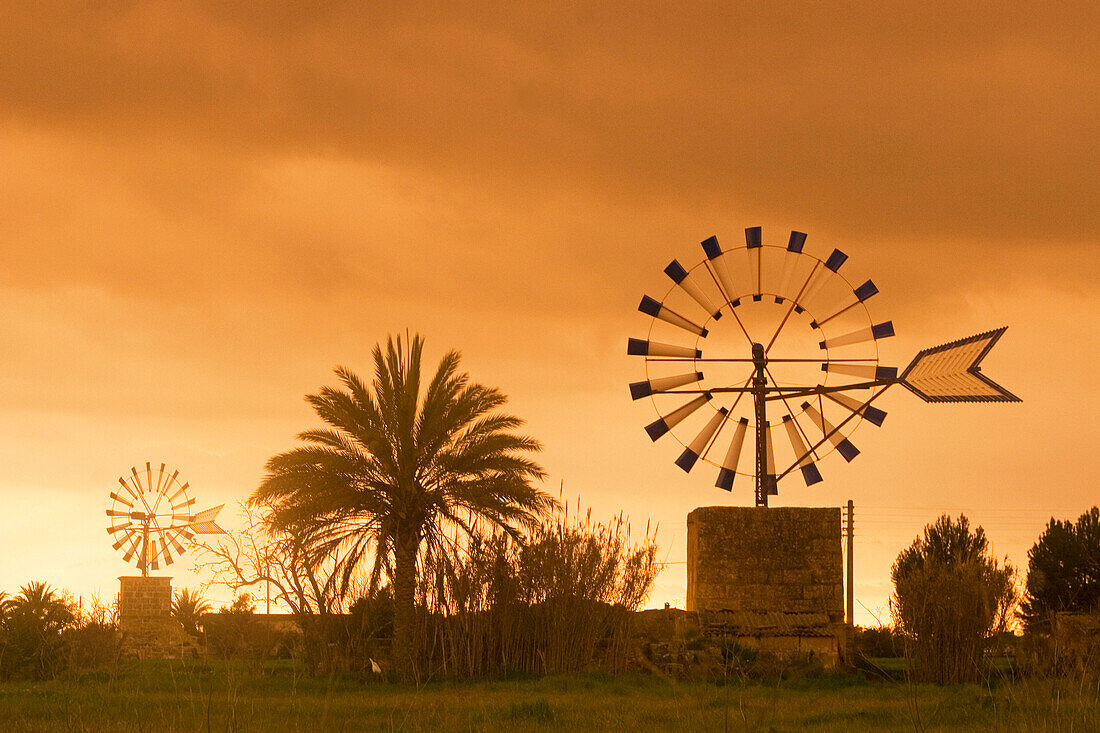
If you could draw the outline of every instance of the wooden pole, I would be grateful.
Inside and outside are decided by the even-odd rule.
[[[846,573],[846,622],[849,627],[854,627],[854,568],[853,551],[854,529],[853,523],[854,513],[854,500],[847,500],[847,515],[846,538],[847,542]]]

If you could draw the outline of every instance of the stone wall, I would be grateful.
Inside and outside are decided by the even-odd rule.
[[[697,508],[687,516],[687,609],[693,611],[728,611],[762,613],[824,613],[830,623],[843,622],[843,574],[842,570],[840,508],[771,508],[718,506]]]
[[[172,585],[170,577],[121,576],[120,581],[119,612],[119,627],[122,634],[122,656],[146,659],[171,659],[197,656],[198,645],[195,639],[187,634],[179,623],[171,618]]]

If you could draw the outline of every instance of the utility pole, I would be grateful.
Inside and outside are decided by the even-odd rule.
[[[853,550],[854,528],[853,524],[854,514],[854,503],[851,499],[847,501],[846,544],[846,623],[850,628],[854,626],[854,569]]]

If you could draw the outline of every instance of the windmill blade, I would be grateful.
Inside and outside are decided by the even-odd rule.
[[[815,321],[811,322],[810,326],[815,329],[825,325],[825,324],[863,302],[879,292],[878,287],[870,280],[868,280],[857,288],[839,305],[835,306],[831,314],[819,322]]]
[[[164,475],[165,468],[165,464],[162,462],[160,466],[156,486],[157,491],[159,494],[162,488],[162,483]]]
[[[708,443],[718,430],[728,413],[728,409],[722,406],[700,431],[675,462],[677,466],[689,473]]]
[[[196,500],[195,498],[191,498],[186,501],[179,504],[172,504],[172,508],[174,512],[178,512],[194,504]]]
[[[656,342],[641,339],[629,338],[627,355],[638,355],[656,357],[666,357],[690,359],[701,358],[703,352],[697,349]]]
[[[829,362],[824,362],[822,366],[822,371],[873,380],[889,380],[897,377],[897,369],[893,367],[886,367],[870,365]]]
[[[124,554],[123,559],[125,562],[129,562],[142,542],[142,535],[135,533],[133,542]]]
[[[106,515],[116,517],[122,517],[131,518],[131,512],[112,510],[106,510]]]
[[[186,552],[186,548],[178,542],[177,536],[173,533],[181,532],[178,530],[173,530],[166,533],[167,536],[178,556],[182,556]]]
[[[878,408],[871,406],[865,402],[861,402],[842,393],[832,392],[826,392],[825,396],[843,406],[853,413],[861,413],[864,419],[876,426],[880,427],[883,423],[887,414],[886,412]]]
[[[225,534],[225,531],[220,527],[214,521],[224,506],[224,504],[198,512],[188,525],[189,529],[198,534]]]
[[[728,491],[732,491],[732,485],[742,450],[749,420],[743,416],[739,421],[724,459],[721,466],[715,486]]]
[[[846,438],[809,402],[803,402],[801,406],[814,423],[821,429],[823,437],[827,438],[846,461],[850,462],[861,452]]]
[[[161,552],[164,557],[166,565],[171,565],[174,561],[172,556],[169,550],[168,546],[163,537],[162,536],[159,543],[161,548]]]
[[[174,501],[189,488],[189,483],[185,482],[169,499],[170,503]]]
[[[664,270],[677,286],[696,302],[708,315],[716,320],[721,318],[720,310],[693,280],[688,272],[675,258]]]
[[[124,529],[127,529],[133,526],[132,522],[126,522],[126,523],[111,526],[105,529],[109,534],[113,534]]]
[[[1004,327],[920,351],[898,380],[908,389],[926,402],[1019,402],[1019,398],[980,372],[980,363],[1007,329]]]
[[[152,540],[149,555],[150,566],[152,570],[159,570],[157,544],[156,540]]]
[[[764,428],[766,447],[766,473],[768,477],[774,478],[776,475],[774,455],[774,449],[770,422],[764,421]],[[768,488],[767,493],[770,495],[777,495],[777,481],[770,480],[766,482]]]
[[[752,297],[754,301],[760,301],[762,297],[762,228],[758,226],[745,228],[746,249],[749,265],[749,271],[752,284]]]
[[[125,491],[130,494],[135,501],[140,501],[140,497],[123,477],[119,477],[119,482]]]
[[[659,418],[645,428],[652,441],[656,441],[673,427],[704,404],[712,399],[711,393],[706,392],[668,414]]]
[[[820,349],[829,349],[861,343],[891,337],[895,335],[892,321],[887,321],[867,328],[861,329],[839,336],[823,340],[819,344]]]
[[[124,544],[132,539],[134,535],[138,530],[135,528],[129,530],[121,537],[111,545],[113,550],[117,550]]]
[[[110,497],[115,500],[133,509],[134,504],[125,498],[118,494],[114,492],[110,492]]]
[[[679,375],[657,378],[646,381],[634,382],[629,385],[631,396],[634,401],[653,394],[662,392],[702,380],[704,375],[701,371]]]
[[[805,444],[791,415],[784,415],[782,420],[796,457],[804,456],[798,464],[807,486],[815,484],[822,481],[822,476],[810,456]]]
[[[131,468],[132,474],[132,478],[136,487],[143,492],[148,490],[148,487],[143,487],[135,466]]]
[[[708,335],[708,330],[670,309],[660,302],[645,294],[637,310],[652,316],[704,338]]]
[[[782,304],[788,296],[788,292],[798,259],[797,255],[801,253],[806,239],[806,234],[792,230],[789,242],[783,253],[783,262],[779,288],[774,302]]]

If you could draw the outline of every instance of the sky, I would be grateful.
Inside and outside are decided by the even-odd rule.
[[[982,370],[1023,399],[1021,404],[929,405],[898,388],[877,402],[891,414],[882,428],[859,427],[857,460],[825,459],[822,485],[783,484],[773,505],[832,506],[855,501],[857,623],[885,622],[891,560],[936,515],[961,512],[985,527],[995,553],[1019,565],[1049,517],[1074,518],[1098,502],[1095,364],[1100,354],[1100,43],[1100,12],[1090,3],[815,3],[537,4],[17,2],[0,25],[0,307],[0,501],[0,590],[41,578],[81,596],[113,597],[119,575],[132,574],[104,533],[107,494],[130,466],[164,461],[189,481],[201,507],[226,502],[223,525],[235,526],[235,505],[257,488],[266,458],[295,445],[294,435],[319,423],[302,396],[333,382],[337,364],[369,375],[372,345],[406,329],[425,335],[430,362],[456,347],[474,380],[499,387],[543,447],[546,488],[607,517],[623,512],[636,528],[655,522],[666,562],[648,605],[684,605],[685,516],[696,506],[753,504],[751,490],[719,491],[710,472],[686,475],[673,464],[679,445],[650,441],[642,427],[655,418],[651,404],[631,402],[626,385],[644,377],[625,345],[649,327],[637,301],[669,288],[662,270],[672,258],[695,264],[705,237],[737,244],[745,227],[762,226],[766,242],[784,244],[791,229],[808,233],[807,253],[847,252],[850,279],[875,278],[875,320],[892,319],[898,336],[880,344],[884,363],[903,367],[918,349],[1008,325]],[[201,583],[188,561],[173,566],[176,588]]]

